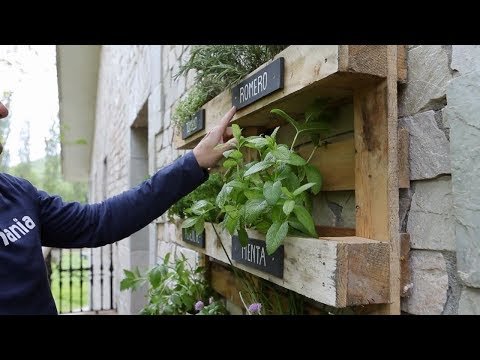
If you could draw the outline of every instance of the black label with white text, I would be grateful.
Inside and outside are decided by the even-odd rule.
[[[232,259],[245,265],[262,271],[273,275],[280,278],[283,278],[284,261],[284,245],[280,246],[272,255],[267,255],[266,242],[255,239],[249,239],[248,243],[246,247],[242,247],[237,235],[233,235],[232,238]]]
[[[232,105],[236,107],[238,110],[270,94],[275,91],[283,88],[284,78],[284,58],[282,57],[277,59],[259,71],[249,77],[234,87],[232,89]]]
[[[182,229],[182,240],[188,243],[201,248],[205,248],[205,232],[200,233],[202,234],[197,234],[193,228],[188,228],[190,229]]]
[[[182,139],[186,139],[188,137],[204,129],[205,127],[205,109],[201,109],[193,116],[191,120],[188,121],[183,125],[182,130]]]

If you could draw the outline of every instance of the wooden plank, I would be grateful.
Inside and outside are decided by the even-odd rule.
[[[407,45],[397,45],[397,78],[400,83],[406,83],[407,81]]]
[[[339,70],[347,72],[357,73],[374,74],[378,76],[385,77],[387,76],[386,54],[387,46],[383,45],[340,45],[343,49],[339,51],[340,58],[339,61]]]
[[[322,175],[323,179],[322,191],[355,190],[355,154],[354,141],[353,137],[347,137],[346,139],[323,146],[317,149],[310,162],[313,165],[319,170]],[[305,159],[308,159],[313,149],[312,143],[297,148],[297,152]]]
[[[236,305],[244,308],[239,295],[239,291],[241,291],[241,287],[237,280],[234,276],[232,272],[223,266],[215,262],[211,262],[210,271],[210,284],[215,291],[219,293],[223,297],[232,302]]]
[[[399,292],[400,284],[399,261],[398,206],[398,159],[397,136],[397,101],[396,46],[388,46],[388,79],[380,81],[377,85],[356,90],[354,94],[354,122],[356,159],[355,163],[356,235],[363,237],[376,239],[389,242],[391,247],[390,260],[390,304],[381,308],[383,313],[400,314],[400,299]]]
[[[357,237],[325,237],[319,238],[288,237],[285,240],[284,277],[281,279],[235,262],[236,267],[322,303],[333,306],[342,307],[353,305],[385,302],[385,287],[388,287],[388,282],[389,252],[388,243]],[[205,249],[194,248],[177,238],[177,242],[225,263],[230,263],[222,247],[222,243],[230,258],[231,250],[231,238],[226,231],[222,231],[217,224],[215,228],[209,222],[206,226],[206,245]],[[249,236],[264,241],[265,237],[258,232],[249,230]],[[220,235],[221,243],[218,239],[216,233]],[[386,274],[383,278],[377,274]],[[369,273],[374,274],[371,278]]]
[[[210,273],[211,281],[210,286],[219,294],[244,310],[244,306],[239,295],[239,291],[241,291],[241,287],[236,280],[233,272],[228,269],[226,265],[220,264],[212,260]],[[311,304],[304,301],[303,304],[304,313],[308,315],[323,315],[325,312]],[[267,295],[275,296],[278,300],[284,304],[288,301],[286,295],[279,292],[271,293],[269,289],[266,289]]]
[[[409,155],[409,134],[408,130],[404,128],[400,128],[398,131],[398,170],[399,188],[410,188],[410,178]]]
[[[333,226],[320,226],[316,225],[317,234],[321,237],[342,237],[355,236],[355,231],[357,231],[353,228],[331,227]]]
[[[407,233],[400,233],[400,272],[401,276],[400,285],[400,291],[401,297],[406,297],[409,295],[412,283],[412,277],[410,265],[410,235]]]
[[[234,117],[234,121],[243,127],[250,126],[263,126],[270,128],[283,124],[280,120],[269,113],[272,108],[278,107],[290,114],[303,113],[308,104],[318,97],[327,97],[333,101],[340,99],[351,98],[352,90],[372,82],[379,76],[385,76],[385,65],[381,63],[386,61],[385,46],[371,45],[365,46],[351,45],[346,48],[342,45],[291,45],[281,52],[274,58],[285,57],[285,69],[284,88],[238,111]],[[175,146],[179,149],[193,148],[206,133],[214,127],[231,106],[231,90],[227,89],[202,107],[206,110],[206,123],[205,130],[195,134],[183,141],[178,134],[175,138]],[[252,72],[252,74],[269,64],[268,62]],[[342,67],[345,62],[346,67]]]

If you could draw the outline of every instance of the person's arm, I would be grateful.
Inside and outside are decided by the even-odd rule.
[[[164,213],[171,205],[203,183],[208,177],[207,169],[215,166],[222,157],[224,151],[235,147],[235,140],[226,142],[227,137],[231,137],[231,129],[227,127],[236,111],[234,106],[224,117],[200,142],[193,150],[166,167],[160,170],[151,178],[134,188],[97,204],[85,205],[76,202],[66,203],[58,196],[51,196],[44,192],[35,190],[39,205],[40,213],[42,246],[69,248],[96,247],[118,241],[136,232]]]
[[[42,191],[38,191],[40,211],[42,246],[67,248],[96,247],[115,242],[129,236],[147,225],[166,211],[171,205],[196,188],[208,178],[208,172],[199,166],[193,152],[189,153],[159,171],[151,178],[145,181],[138,186],[97,204],[81,204],[77,202],[64,203],[59,196],[51,196]]]

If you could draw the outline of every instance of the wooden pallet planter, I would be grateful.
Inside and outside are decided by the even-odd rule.
[[[385,78],[387,74],[387,46],[383,45],[291,45],[277,55],[272,61],[280,57],[284,58],[285,74],[283,88],[252,104],[237,111],[233,121],[243,127],[249,127],[254,126],[272,128],[283,123],[269,113],[271,109],[277,107],[292,115],[302,113],[308,104],[314,99],[320,97],[327,97],[335,102],[352,102],[353,90],[372,84],[380,78]],[[179,149],[192,149],[209,130],[217,124],[219,120],[232,107],[232,99],[231,90],[227,89],[203,106],[205,113],[205,128],[183,140],[179,131],[175,137],[175,146]],[[399,69],[405,69],[404,61],[399,58]],[[398,79],[403,81],[405,71],[400,71]],[[270,62],[256,69],[252,74],[267,66]]]
[[[324,95],[337,100],[339,104],[353,104],[353,136],[343,138],[319,150],[311,162],[323,173],[324,181],[322,191],[355,190],[356,220],[355,236],[345,236],[312,238],[290,237],[284,241],[284,268],[283,279],[236,262],[235,266],[322,303],[338,307],[373,304],[371,313],[400,314],[400,248],[398,210],[398,188],[409,186],[408,162],[408,132],[397,130],[397,82],[405,79],[405,48],[401,46],[356,46],[290,46],[277,56],[285,58],[285,71],[284,88],[238,111],[234,119],[242,127],[274,127],[281,124],[269,115],[271,108],[278,107],[292,115],[300,114],[313,99]],[[205,105],[206,116],[205,131],[209,130],[231,106],[231,94],[227,90]],[[229,263],[211,224],[206,225],[205,249],[194,247],[177,238],[179,243],[225,263]],[[206,132],[201,132],[175,144],[180,148],[192,148]],[[232,238],[218,229],[223,244],[231,257]],[[305,156],[312,145],[305,144],[296,150]],[[263,241],[265,237],[254,231],[249,231],[249,237]]]
[[[235,262],[235,266],[269,281],[322,303],[337,307],[381,303],[388,302],[389,274],[389,243],[352,236],[348,237],[322,237],[318,238],[289,237],[284,240],[284,264],[283,279],[245,265]],[[222,243],[231,258],[232,237],[218,225],[207,223],[205,228],[206,246],[202,249],[178,239],[179,243],[225,263],[230,263],[222,247]],[[265,237],[257,231],[248,230],[249,238],[265,241]],[[220,236],[221,244],[217,236],[217,232]]]

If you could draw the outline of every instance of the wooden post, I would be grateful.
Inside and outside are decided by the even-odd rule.
[[[398,202],[399,198],[397,132],[397,46],[388,46],[386,54],[387,58],[387,78],[372,86],[359,89],[354,91],[354,120],[356,157],[355,161],[356,235],[361,237],[390,242],[390,304],[375,306],[375,313],[390,314],[400,314],[400,276]]]

